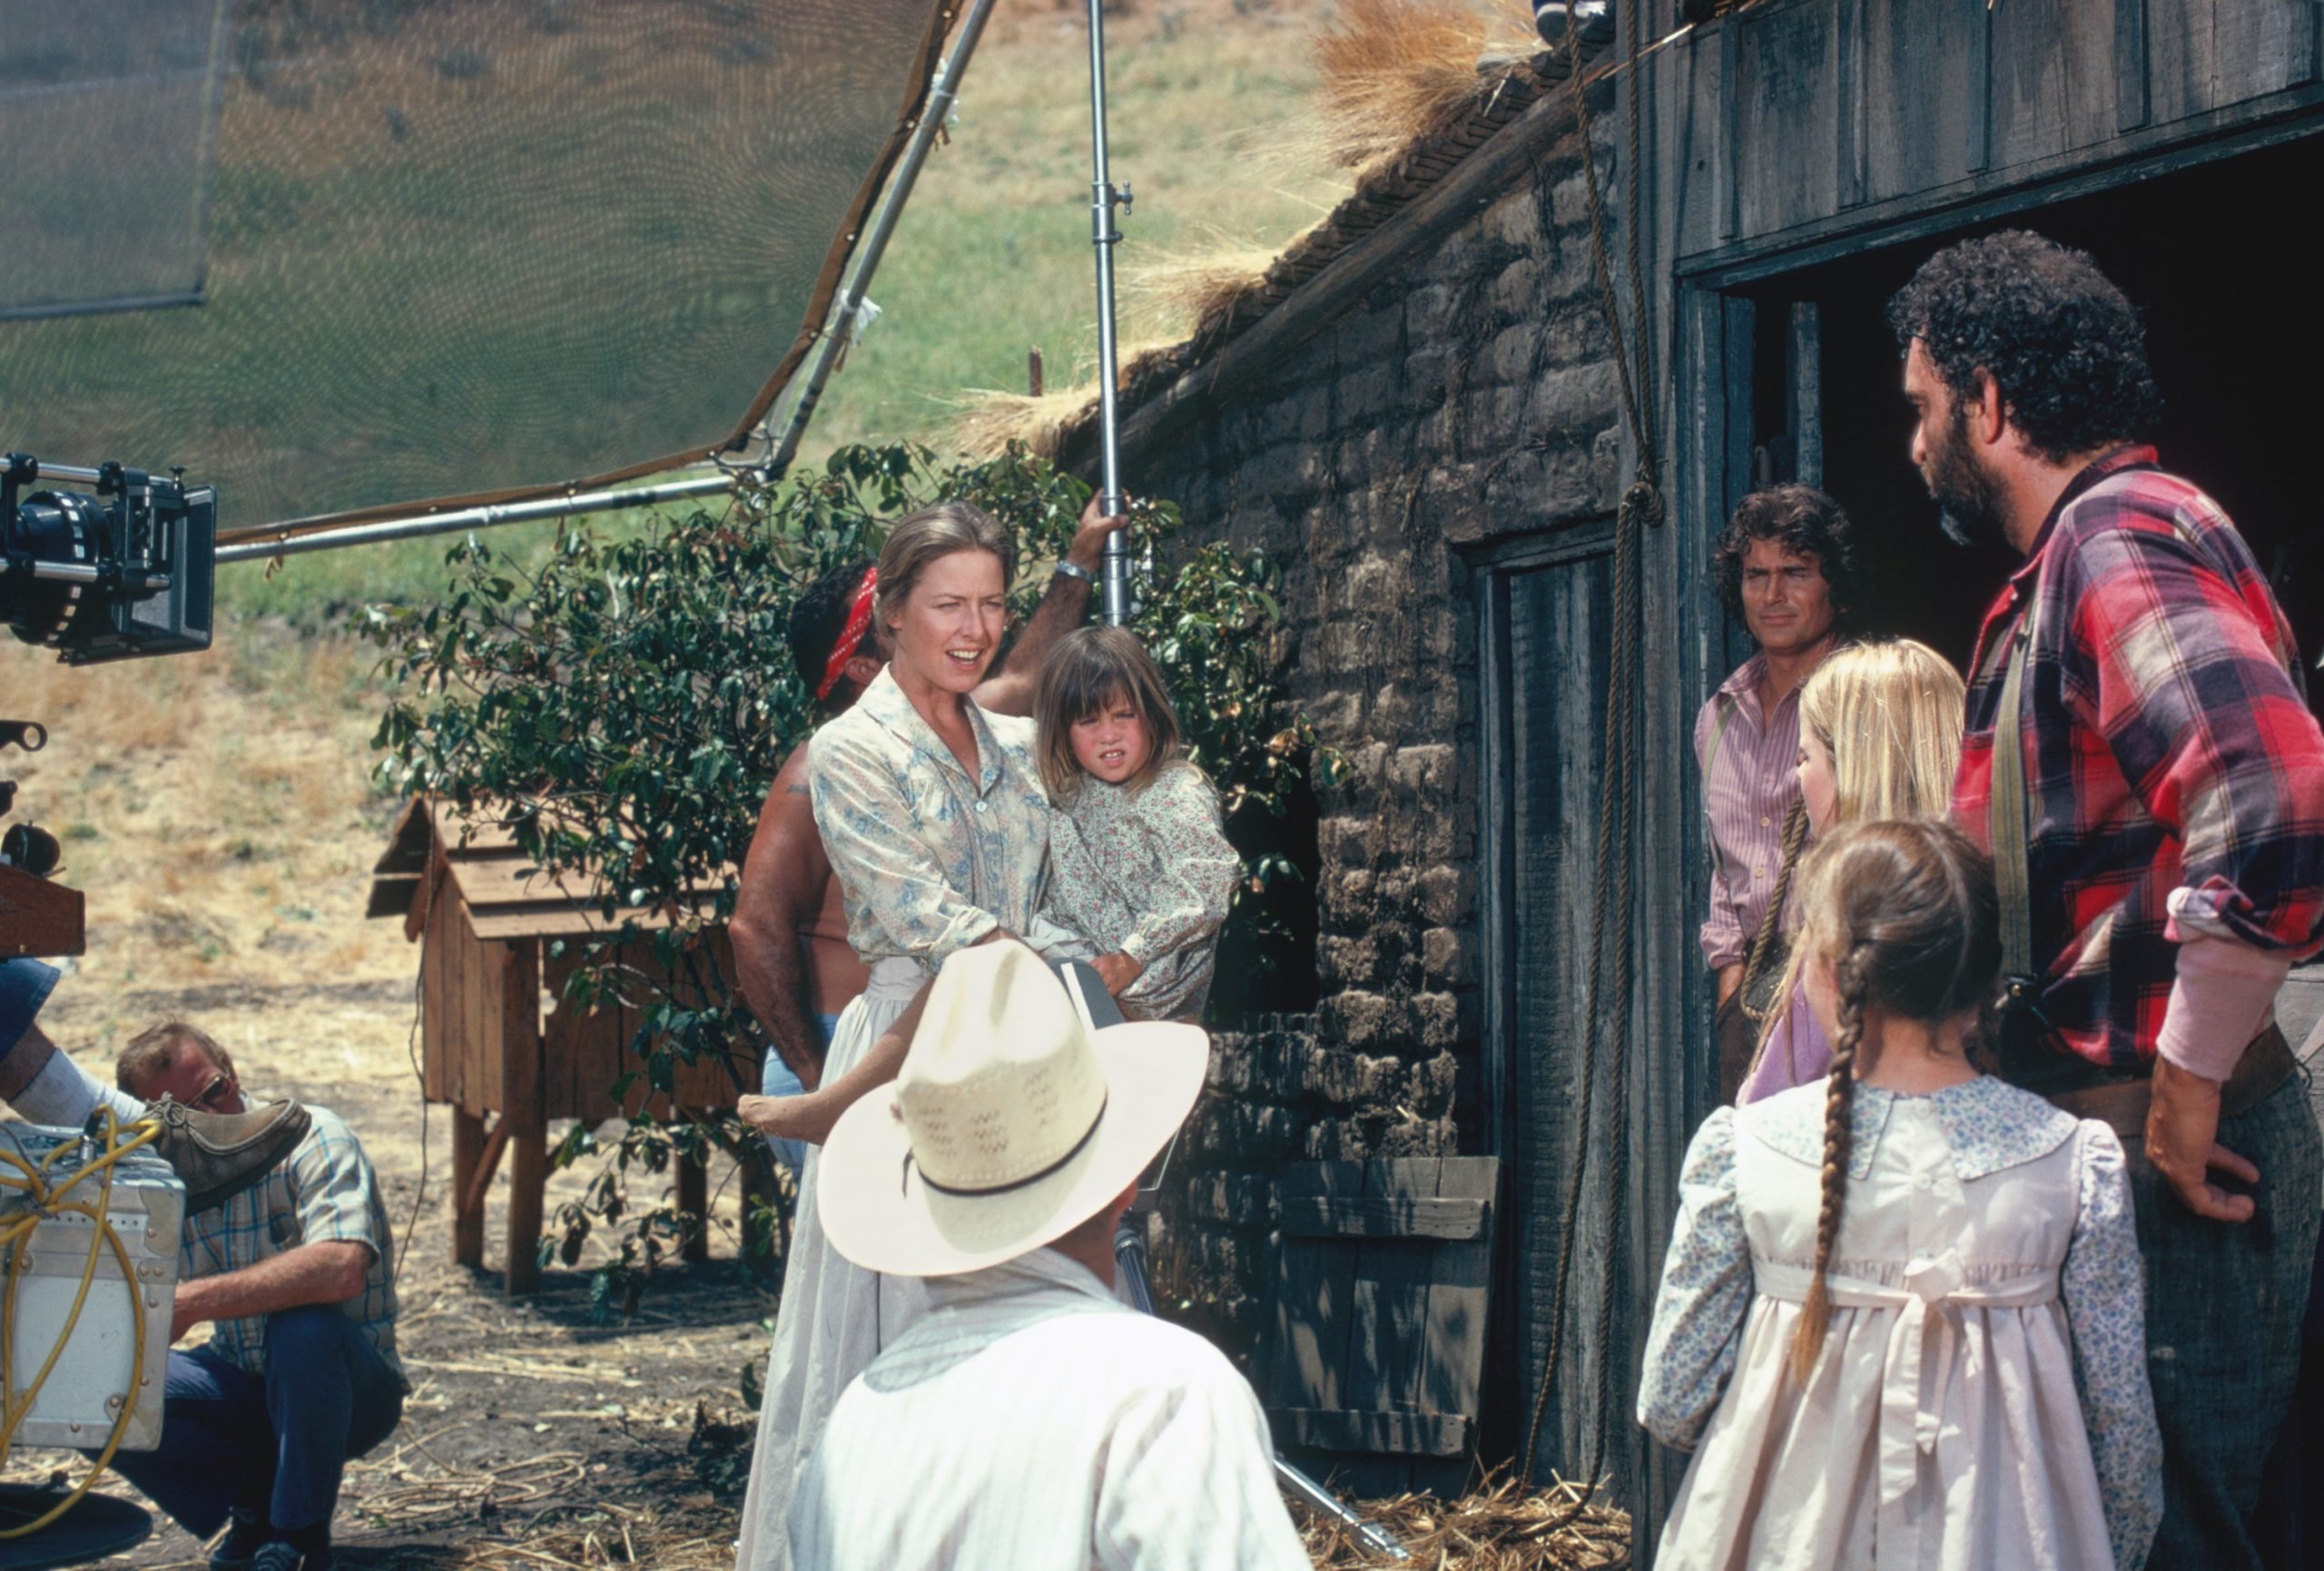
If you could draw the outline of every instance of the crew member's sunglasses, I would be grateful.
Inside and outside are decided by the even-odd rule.
[[[224,1071],[217,1071],[192,1101],[193,1105],[214,1112],[221,1110],[221,1105],[231,1093],[233,1086],[232,1075]]]

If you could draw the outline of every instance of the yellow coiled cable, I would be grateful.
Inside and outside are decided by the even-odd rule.
[[[143,1119],[129,1126],[133,1136],[126,1141],[111,1108],[105,1108],[105,1153],[52,1187],[49,1170],[74,1144],[58,1144],[35,1167],[14,1152],[0,1150],[0,1164],[17,1170],[15,1175],[0,1171],[0,1190],[20,1191],[29,1196],[29,1207],[0,1223],[0,1250],[7,1258],[5,1291],[0,1293],[0,1462],[11,1452],[17,1428],[30,1410],[71,1337],[95,1280],[103,1247],[111,1246],[130,1299],[133,1329],[133,1380],[103,1448],[83,1480],[51,1509],[31,1522],[0,1531],[0,1542],[25,1536],[48,1526],[74,1507],[106,1470],[136,1410],[146,1342],[145,1317],[138,1306],[138,1284],[127,1251],[109,1220],[108,1204],[114,1167],[123,1158],[155,1142],[162,1131],[158,1123]],[[79,1287],[55,1345],[20,1397],[16,1389],[13,1358],[16,1291],[24,1255],[39,1223],[60,1212],[87,1216],[93,1223],[91,1243]],[[102,1178],[94,1204],[64,1198],[91,1175]]]

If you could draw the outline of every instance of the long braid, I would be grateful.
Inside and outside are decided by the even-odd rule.
[[[1856,1061],[1862,1038],[1866,984],[1856,948],[1837,967],[1837,1032],[1827,1077],[1823,1162],[1820,1177],[1820,1201],[1812,1279],[1790,1350],[1790,1373],[1804,1387],[1820,1354],[1829,1320],[1827,1271],[1837,1239],[1848,1181],[1852,1150],[1852,1109]]]

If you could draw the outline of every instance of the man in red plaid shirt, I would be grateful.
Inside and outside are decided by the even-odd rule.
[[[1955,538],[2003,541],[2027,558],[1986,614],[1973,663],[1954,812],[1965,830],[1994,849],[1996,728],[2014,722],[2023,738],[2023,792],[1998,804],[2023,812],[2031,1004],[2004,1071],[2073,1111],[2114,1123],[2131,1155],[2146,1280],[2150,1375],[2165,1440],[2165,1516],[2150,1567],[2259,1566],[2250,1527],[2266,1458],[2298,1376],[2299,1330],[2317,1238],[2324,1158],[2316,1121],[2270,1006],[2289,967],[2324,938],[2324,737],[2308,709],[2294,636],[2250,552],[2220,506],[2139,442],[2157,407],[2137,312],[2084,254],[2017,231],[1964,242],[1934,256],[1889,307],[1917,422],[1911,452]],[[2001,713],[2011,654],[2034,609],[2016,715]]]

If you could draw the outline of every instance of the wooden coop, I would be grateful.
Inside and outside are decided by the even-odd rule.
[[[640,1012],[610,1001],[582,1010],[566,1000],[566,984],[579,964],[577,952],[552,954],[556,942],[586,939],[632,922],[647,932],[669,926],[668,913],[624,908],[607,922],[585,891],[567,889],[532,863],[506,830],[456,819],[446,805],[417,797],[407,804],[376,867],[367,916],[402,918],[408,938],[422,945],[420,1029],[424,1097],[454,1108],[453,1256],[461,1265],[483,1264],[486,1198],[504,1157],[509,1168],[506,1287],[511,1296],[537,1290],[550,1124],[564,1118],[598,1123],[650,1105],[658,1114],[732,1105],[739,1088],[724,1065],[711,1061],[677,1065],[670,1095],[615,1096],[615,1084],[644,1066],[630,1050]],[[706,1211],[706,1169],[699,1160],[676,1163],[677,1204],[698,1216]],[[626,957],[657,990],[667,984],[646,938]],[[684,1246],[685,1259],[706,1256],[706,1232],[698,1231]],[[732,967],[722,930],[713,938],[716,964]]]

